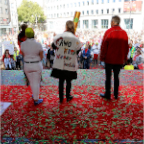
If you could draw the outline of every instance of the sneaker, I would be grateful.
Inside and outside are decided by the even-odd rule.
[[[43,102],[43,99],[39,99],[36,103],[34,100],[34,105],[37,105]]]

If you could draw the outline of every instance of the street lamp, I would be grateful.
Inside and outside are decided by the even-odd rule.
[[[35,20],[36,24],[36,28],[37,28],[38,18],[40,18],[40,15],[36,16],[38,15],[33,15],[31,16],[36,18],[36,22]]]

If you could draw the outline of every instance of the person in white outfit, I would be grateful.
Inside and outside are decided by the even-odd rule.
[[[21,49],[24,59],[24,71],[29,80],[33,95],[32,96],[34,100],[34,104],[37,105],[43,102],[43,99],[39,99],[40,86],[41,80],[42,71],[43,67],[42,65],[43,53],[43,49],[41,44],[37,42],[36,41],[34,38],[34,32],[32,28],[28,28],[25,30],[25,34],[27,38],[27,40],[25,42],[21,43]]]

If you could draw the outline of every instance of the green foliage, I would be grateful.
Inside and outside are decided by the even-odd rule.
[[[44,22],[46,19],[45,14],[44,16],[44,12],[42,8],[42,7],[39,6],[36,2],[32,2],[27,0],[23,0],[22,3],[18,9],[18,18],[19,22],[28,22],[32,24],[35,24],[36,22],[36,16],[37,18],[37,22],[40,23]]]

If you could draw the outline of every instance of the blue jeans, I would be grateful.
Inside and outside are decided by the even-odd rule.
[[[90,61],[89,59],[85,59],[84,62],[84,69],[89,69]]]

